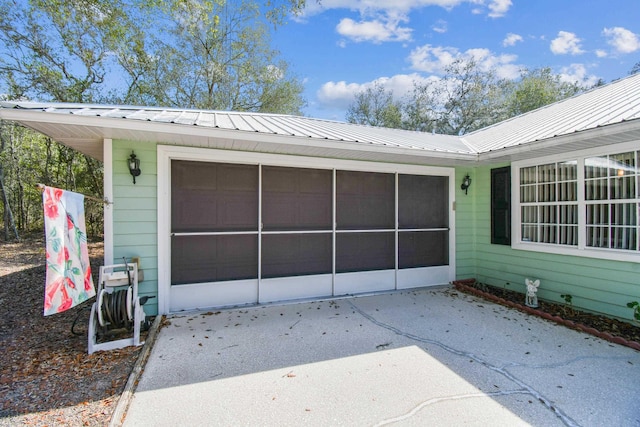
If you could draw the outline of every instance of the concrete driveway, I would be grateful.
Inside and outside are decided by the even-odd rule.
[[[529,425],[544,426],[640,426],[640,352],[547,322],[535,317],[442,287],[355,298],[183,314],[169,317],[171,324],[161,329],[125,419],[125,426],[378,426],[390,424],[408,426],[448,425],[507,426]]]

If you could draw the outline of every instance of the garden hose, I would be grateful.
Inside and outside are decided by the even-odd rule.
[[[104,290],[102,291],[99,299],[100,303],[98,308],[99,314],[99,322],[102,327],[107,326],[111,329],[130,328],[132,318],[130,309],[131,305],[131,301],[127,301],[131,298],[132,292],[130,288],[119,290],[109,293]]]

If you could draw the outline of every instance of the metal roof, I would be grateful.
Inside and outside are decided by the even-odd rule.
[[[479,153],[484,153],[522,145],[619,123],[640,119],[640,73],[609,84],[521,115],[468,134],[462,138]]]
[[[284,154],[421,164],[446,165],[507,161],[640,139],[640,73],[460,137],[367,126],[289,115],[126,106],[22,102],[0,102],[0,118],[15,121],[43,133],[60,142],[95,158],[103,159],[103,139],[120,139],[202,147]]]
[[[63,143],[98,158],[102,157],[101,148],[95,146],[89,154],[91,140],[101,145],[104,138],[157,141],[162,143],[238,149],[279,153],[319,155],[332,157],[345,155],[344,150],[359,152],[357,158],[371,157],[377,161],[375,153],[397,154],[449,158],[457,156],[464,160],[469,155],[471,160],[475,153],[459,137],[359,125],[299,116],[245,112],[232,112],[141,107],[53,103],[11,102],[1,102],[0,118],[14,120],[50,136]]]

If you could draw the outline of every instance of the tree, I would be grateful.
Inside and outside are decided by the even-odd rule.
[[[47,99],[63,102],[94,102],[104,99],[104,87],[112,53],[116,50],[119,41],[131,35],[128,28],[135,28],[124,13],[125,5],[117,1],[105,2],[98,0],[90,0],[79,2],[72,0],[34,0],[30,2],[15,2],[11,0],[0,0],[0,40],[4,46],[0,60],[0,70],[4,75],[4,87],[9,87],[15,96],[21,97]]]
[[[465,59],[461,58],[454,61],[445,68],[445,73],[436,90],[436,95],[441,103],[437,120],[437,129],[439,133],[461,135],[485,127],[504,118],[501,81],[497,79],[495,70],[483,71],[473,59]]]
[[[402,128],[410,130],[425,132],[437,132],[438,119],[440,115],[439,107],[440,103],[438,100],[438,88],[439,80],[430,79],[425,82],[421,83],[414,82],[412,93],[406,97],[402,105],[403,114],[403,119]]]
[[[202,0],[0,0],[0,92],[12,99],[31,99],[43,101],[97,103],[140,103],[164,106],[229,109],[299,114],[303,103],[301,83],[290,75],[288,64],[279,58],[279,53],[269,48],[269,30],[283,24],[289,13],[298,14],[305,5],[305,0],[271,0],[262,5],[247,1]],[[0,154],[0,167],[2,171],[2,218],[8,227],[10,205],[17,229],[37,229],[41,221],[39,194],[33,184],[40,182],[102,198],[102,164],[24,128],[6,127],[2,130],[11,129],[11,137]],[[95,227],[90,220],[92,216],[101,221],[101,206],[87,205],[88,226],[100,233],[101,225]]]
[[[444,134],[462,135],[506,119],[574,95],[587,88],[574,83],[567,83],[563,81],[548,68],[537,69],[532,71],[524,70],[518,80],[514,81],[497,78],[495,69],[484,70],[472,59],[459,58],[448,65],[442,78],[433,76],[425,81],[414,82],[413,90],[399,102],[393,102],[394,94],[380,85],[357,94],[347,113],[347,121]],[[394,120],[383,120],[386,110],[392,111]]]
[[[200,0],[34,0],[28,1],[0,0],[0,67],[0,89],[11,92],[17,97],[65,102],[141,103],[164,106],[262,111],[299,114],[303,104],[301,83],[289,74],[289,64],[278,58],[279,53],[269,47],[269,28],[283,24],[288,12],[299,13],[306,2],[302,0],[274,0],[263,6],[254,1]]]
[[[384,86],[379,83],[375,83],[372,87],[369,87],[360,92],[356,93],[354,101],[348,109],[346,115],[346,120],[351,123],[393,128],[398,128],[402,127],[401,104],[393,99],[393,92],[385,90]]]
[[[124,55],[122,59],[123,66],[129,74],[131,82],[126,98],[127,102],[140,100],[162,106],[243,111],[256,111],[301,114],[301,108],[304,104],[301,94],[303,90],[302,84],[288,73],[288,63],[278,59],[279,53],[269,47],[269,25],[279,23],[279,14],[275,11],[275,22],[265,17],[258,2],[241,0],[236,2],[197,0],[167,0],[158,7],[145,9],[154,22],[162,22],[166,24],[162,32],[148,30],[146,47],[140,41],[132,46],[134,55]]]
[[[519,80],[512,83],[507,95],[507,115],[511,117],[517,115],[524,113],[572,96],[585,89],[574,83],[570,83],[561,81],[560,76],[553,74],[550,68],[546,67],[541,69],[527,70],[523,71]]]

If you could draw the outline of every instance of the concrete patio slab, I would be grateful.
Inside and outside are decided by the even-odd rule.
[[[640,425],[640,352],[595,338],[493,303],[443,287],[343,299],[182,314],[169,317],[170,324],[161,330],[141,378],[125,420],[125,426],[227,425],[250,426],[350,425],[354,426],[411,425],[573,426]]]

